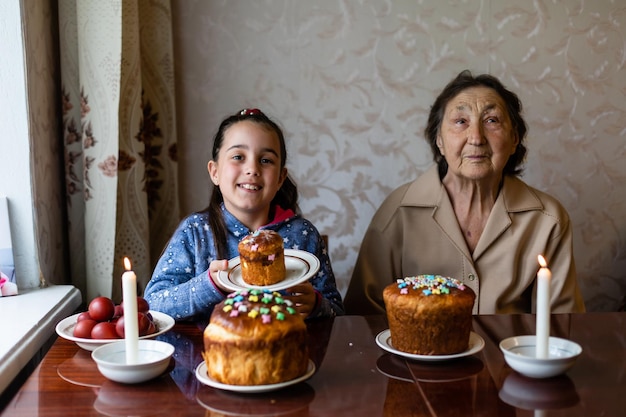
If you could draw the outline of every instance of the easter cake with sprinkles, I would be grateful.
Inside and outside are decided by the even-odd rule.
[[[392,344],[395,349],[417,355],[450,355],[460,353],[468,349],[470,334],[472,327],[472,309],[476,296],[473,290],[456,279],[437,275],[420,275],[397,280],[384,289],[383,296]]]
[[[254,232],[246,236],[239,242],[238,247],[240,257],[241,271],[241,278],[247,284],[253,286],[269,286],[280,282],[284,280],[286,275],[286,271],[284,255],[284,244],[283,239],[277,232],[267,229],[262,229]]]
[[[305,322],[290,301],[277,292],[255,289],[237,291],[228,295],[226,299],[216,305],[203,335],[204,343],[203,357],[206,364],[208,377],[221,383],[231,385],[261,385],[282,383],[300,377],[306,373],[309,361],[307,342],[307,330]]]

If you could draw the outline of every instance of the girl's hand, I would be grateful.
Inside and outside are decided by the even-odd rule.
[[[310,282],[306,282],[292,287],[286,290],[286,298],[290,299],[294,304],[295,307],[299,314],[306,318],[311,314],[316,306],[317,295],[314,288]]]
[[[228,260],[222,259],[224,260],[214,260],[210,262],[209,269],[209,276],[214,285],[224,292],[231,292],[228,289],[221,286],[216,278],[219,271],[228,271]]]

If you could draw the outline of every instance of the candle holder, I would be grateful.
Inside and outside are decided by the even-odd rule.
[[[99,347],[92,352],[92,358],[96,362],[98,369],[103,376],[113,381],[128,384],[134,384],[150,380],[162,374],[167,368],[175,349],[174,346],[166,342],[154,340],[138,340],[137,362],[133,364],[127,364],[126,359],[126,345],[124,341],[107,344]]]
[[[538,358],[536,353],[537,337],[534,335],[525,335],[512,337],[502,340],[499,345],[501,351],[503,352],[506,363],[513,369],[519,373],[528,377],[535,378],[547,378],[559,375],[564,373],[572,367],[578,357],[582,352],[582,347],[576,343],[569,340],[556,337],[549,337],[548,344],[548,358]]]

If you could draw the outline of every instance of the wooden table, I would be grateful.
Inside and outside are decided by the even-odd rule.
[[[108,381],[100,375],[88,352],[65,340],[58,339],[34,372],[2,412],[3,416],[201,416],[467,416],[624,416],[626,408],[626,313],[588,313],[552,316],[552,335],[571,339],[583,346],[583,352],[572,369],[566,375],[545,380],[528,379],[512,371],[505,363],[497,344],[505,337],[534,333],[534,315],[491,315],[474,317],[474,331],[485,339],[485,348],[475,355],[445,363],[407,362],[380,349],[375,342],[375,336],[387,327],[384,317],[346,316],[309,325],[311,354],[318,370],[308,381],[277,391],[260,394],[240,394],[222,391],[200,384],[193,371],[201,361],[203,325],[178,324],[168,333],[158,338],[176,345],[176,353],[168,371],[160,377],[148,383],[127,386]]]

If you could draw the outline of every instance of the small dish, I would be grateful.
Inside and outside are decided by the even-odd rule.
[[[63,338],[72,341],[85,350],[92,351],[103,345],[121,341],[122,339],[89,339],[74,337],[73,334],[73,330],[79,313],[68,317],[60,321],[56,327],[56,333]],[[160,312],[150,310],[150,312],[156,325],[157,331],[154,333],[140,337],[139,339],[151,339],[168,331],[175,325],[175,320],[168,315]]]
[[[96,363],[99,371],[108,379],[117,382],[128,384],[133,384],[147,381],[161,375],[167,368],[175,349],[174,346],[166,342],[154,340],[138,340],[138,364],[126,364],[126,351],[125,340],[113,343],[109,343],[94,349],[91,355]]]
[[[548,346],[548,358],[537,358],[535,353],[536,345],[536,336],[532,335],[525,335],[508,338],[501,341],[499,345],[501,351],[503,352],[506,363],[513,369],[523,375],[533,378],[547,378],[562,374],[571,368],[575,362],[577,357],[582,353],[582,347],[576,343],[568,340],[556,337],[549,337]]]
[[[419,355],[401,351],[394,348],[392,344],[390,330],[388,329],[379,333],[376,337],[376,343],[383,349],[389,352],[409,359],[423,361],[427,361],[431,362],[451,360],[468,356],[478,353],[484,348],[485,342],[481,336],[474,332],[470,332],[469,345],[467,350],[458,354],[444,355]]]
[[[279,291],[293,286],[306,281],[312,277],[319,270],[320,262],[316,256],[308,252],[299,250],[285,249],[284,253],[286,272],[286,276],[284,280],[276,284],[267,286],[258,286],[250,285],[244,282],[241,273],[240,257],[236,257],[230,260],[228,264],[228,271],[219,271],[216,280],[225,288],[234,291],[249,289],[260,289],[272,291]]]
[[[308,368],[305,374],[300,377],[291,380],[276,384],[256,385],[231,385],[218,382],[208,376],[206,362],[201,362],[196,368],[196,376],[199,381],[204,384],[214,388],[241,393],[260,393],[274,391],[293,385],[306,380],[314,374],[316,368],[313,361],[309,360]]]

